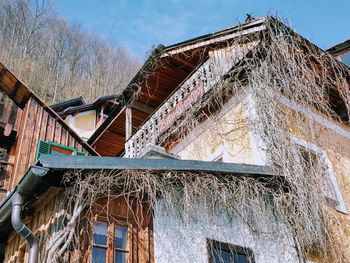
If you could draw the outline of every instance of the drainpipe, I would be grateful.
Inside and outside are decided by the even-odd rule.
[[[29,247],[29,259],[28,263],[37,263],[38,261],[39,249],[39,245],[38,240],[33,233],[22,221],[21,217],[21,213],[23,202],[23,196],[21,195],[17,192],[16,191],[12,197],[12,209],[11,218],[12,224],[16,232],[20,235],[26,240]]]

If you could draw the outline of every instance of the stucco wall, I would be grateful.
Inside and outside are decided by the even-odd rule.
[[[221,156],[223,162],[238,163],[265,165],[263,153],[259,148],[257,144],[257,140],[250,130],[246,119],[251,116],[251,102],[248,95],[240,95],[226,103],[217,119],[213,118],[205,122],[198,127],[174,148],[172,152],[180,156],[181,159],[202,160],[211,161]]]
[[[292,240],[288,240],[287,237],[280,237],[269,234],[265,236],[253,234],[242,222],[239,218],[229,218],[223,214],[211,217],[208,217],[208,212],[202,212],[203,216],[195,219],[189,219],[185,222],[178,216],[165,213],[161,204],[156,207],[154,218],[154,251],[156,263],[207,263],[209,254],[207,247],[207,239],[215,240],[252,249],[253,251],[256,263],[265,263],[298,262]]]
[[[183,159],[207,160],[208,161],[215,160],[221,153],[225,162],[265,165],[265,154],[263,150],[263,144],[257,135],[253,133],[246,120],[248,118],[257,118],[254,107],[254,102],[249,94],[231,100],[223,107],[220,118],[223,122],[207,122],[201,125],[174,148],[173,152],[178,155]],[[337,209],[332,208],[334,212],[342,221],[343,226],[348,229],[347,237],[345,235],[343,241],[344,248],[350,247],[350,218],[349,214],[350,208],[350,129],[349,127],[326,118],[321,114],[314,111],[304,109],[297,105],[282,98],[280,109],[284,111],[287,119],[295,119],[295,115],[300,113],[305,116],[304,121],[299,121],[290,127],[290,135],[307,143],[312,142],[311,147],[315,146],[321,152],[325,154],[328,160],[338,188],[341,195],[344,206],[338,206]],[[203,243],[204,236],[197,232],[200,228],[200,224],[195,224],[187,229],[192,237],[200,234],[201,238],[195,239]],[[223,232],[230,230],[222,228]],[[338,226],[335,226],[336,233]],[[311,125],[314,128],[310,130]],[[350,249],[349,254],[350,259]]]

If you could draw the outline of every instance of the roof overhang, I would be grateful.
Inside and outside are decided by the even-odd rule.
[[[112,171],[135,170],[152,172],[160,174],[170,171],[195,173],[200,175],[204,173],[209,173],[219,175],[223,175],[250,176],[256,178],[265,178],[271,181],[271,178],[278,178],[274,172],[270,167],[255,165],[227,163],[200,161],[169,159],[124,158],[112,157],[82,156],[62,156],[42,155],[35,166],[31,166],[27,171],[13,191],[4,199],[0,205],[0,243],[7,242],[7,238],[12,229],[10,218],[12,207],[12,197],[16,192],[19,193],[28,201],[43,194],[48,190],[50,186],[62,186],[62,178],[65,172],[78,170],[93,171],[101,171],[99,170]]]
[[[132,129],[133,133],[161,106],[163,102],[189,78],[208,58],[210,51],[227,45],[239,36],[244,35],[248,37],[257,33],[265,29],[265,25],[266,17],[263,18],[241,24],[237,26],[210,34],[198,37],[190,40],[166,47],[161,45],[156,48],[136,75],[123,92],[123,104],[114,109],[106,120],[95,132],[88,141],[100,155],[109,156],[120,156],[124,153],[126,137],[125,136],[125,112],[125,104],[132,108]]]

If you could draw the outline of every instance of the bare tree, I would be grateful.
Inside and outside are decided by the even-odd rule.
[[[54,15],[55,6],[52,0],[2,0],[0,4],[0,59],[33,89],[49,103],[61,101],[76,96],[82,95],[91,101],[100,96],[118,93],[129,81],[139,67],[139,61],[131,56],[125,48],[94,34],[87,32],[79,25],[72,25],[63,19]]]

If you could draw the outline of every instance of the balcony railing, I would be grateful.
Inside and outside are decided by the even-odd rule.
[[[238,46],[240,47],[230,48],[210,52],[209,59],[205,62],[187,79],[181,85],[135,133],[125,144],[125,157],[132,158],[136,158],[142,155],[146,145],[150,144],[155,145],[159,136],[165,131],[187,110],[205,94],[217,84],[221,76],[230,70],[232,67],[250,48]]]

